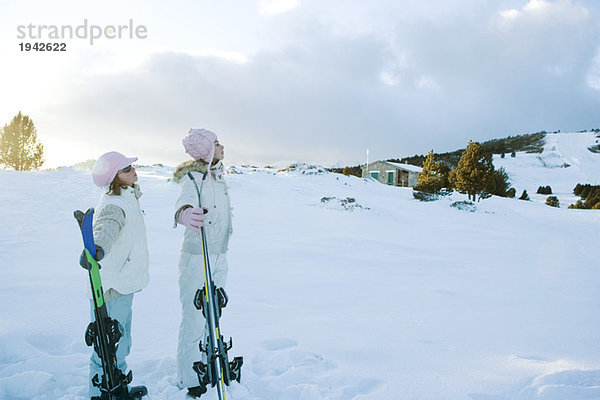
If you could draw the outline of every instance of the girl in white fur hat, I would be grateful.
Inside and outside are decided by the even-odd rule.
[[[204,225],[213,280],[216,287],[223,287],[226,282],[228,267],[226,257],[229,239],[232,232],[232,219],[228,188],[223,177],[223,166],[221,161],[224,157],[224,147],[218,142],[216,133],[203,129],[190,129],[189,133],[182,141],[186,152],[194,159],[179,165],[174,174],[174,181],[180,183],[181,191],[175,207],[175,227],[179,224],[186,226],[179,262],[179,282],[182,311],[177,354],[177,375],[179,389],[188,388],[188,396],[195,398],[206,392],[206,385],[198,380],[198,376],[192,368],[195,361],[206,361],[206,357],[199,349],[199,341],[206,338],[206,320],[193,304],[196,291],[204,286],[203,261],[201,237],[198,233]],[[201,188],[200,209],[198,195],[194,183],[187,174],[189,171]],[[208,172],[207,179],[203,180],[204,174]]]

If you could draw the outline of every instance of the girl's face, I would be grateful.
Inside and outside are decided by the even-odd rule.
[[[224,156],[224,146],[219,143],[216,139],[214,143],[215,147],[215,151],[213,160],[213,164],[217,163],[218,161],[223,160]]]
[[[122,169],[117,172],[119,179],[125,184],[129,186],[133,186],[134,184],[138,179],[135,168],[130,165]]]

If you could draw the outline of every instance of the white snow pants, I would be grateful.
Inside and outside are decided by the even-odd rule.
[[[202,254],[192,254],[182,251],[179,264],[179,276],[180,298],[182,309],[182,316],[180,326],[177,355],[177,369],[178,385],[180,389],[194,387],[200,385],[198,377],[192,367],[194,362],[199,361],[206,362],[206,355],[199,350],[199,340],[206,344],[206,337],[208,332],[207,323],[200,310],[194,306],[194,298],[197,290],[204,286],[203,258]],[[226,282],[228,267],[225,253],[212,256],[209,252],[210,266],[215,287],[224,287]]]
[[[122,336],[119,341],[116,354],[118,367],[122,373],[127,374],[127,370],[126,357],[129,355],[131,347],[131,330],[132,308],[132,302],[134,294],[122,295],[111,301],[105,303],[109,317],[118,321],[123,329]],[[103,374],[101,359],[94,350],[90,362],[90,370],[89,393],[89,397],[100,396],[100,390],[96,387],[92,385],[91,380],[97,373],[100,382]],[[91,305],[92,321],[95,317],[94,314],[93,305]]]

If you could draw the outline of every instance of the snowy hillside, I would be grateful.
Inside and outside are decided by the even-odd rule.
[[[300,168],[283,172],[238,167],[227,175],[234,209],[234,234],[229,251],[228,305],[222,318],[223,335],[234,337],[232,355],[243,355],[242,383],[230,386],[230,399],[273,400],[352,399],[488,400],[513,399],[600,399],[600,249],[599,211],[558,209],[537,203],[495,197],[476,203],[473,213],[450,206],[466,198],[458,194],[428,204],[414,199],[410,189],[390,187],[368,180]],[[100,194],[92,185],[89,173],[64,168],[57,171],[29,173],[0,170],[0,399],[86,399],[89,350],[82,338],[90,316],[83,269],[77,265],[82,243],[71,211],[95,206]],[[147,385],[151,399],[183,400],[186,392],[177,390],[175,357],[180,308],[177,283],[177,262],[183,231],[172,229],[172,211],[179,187],[168,180],[172,168],[141,168],[139,172],[151,257],[151,284],[134,298],[133,346],[128,365],[134,371],[134,383]],[[546,152],[493,161],[505,166],[519,192],[525,187],[532,195],[541,184],[566,194],[585,178],[592,184],[599,171],[596,154],[568,150],[561,135],[548,135]],[[552,165],[571,164],[571,168],[544,168],[558,158]]]
[[[496,168],[503,167],[508,172],[511,184],[517,191],[519,197],[525,188],[533,201],[545,202],[547,195],[535,195],[539,186],[551,186],[554,195],[559,198],[561,207],[567,207],[577,201],[579,197],[573,195],[574,186],[579,183],[600,184],[600,154],[591,152],[588,148],[600,144],[600,134],[592,132],[582,133],[550,133],[546,135],[543,153],[529,153],[519,152],[514,159],[508,155],[504,158],[494,154],[494,164]]]

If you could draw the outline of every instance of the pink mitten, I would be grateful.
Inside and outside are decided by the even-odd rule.
[[[204,221],[206,217],[202,208],[190,208],[185,209],[179,213],[178,219],[179,223],[183,224],[192,230],[198,232],[200,231],[200,227],[204,225]]]

